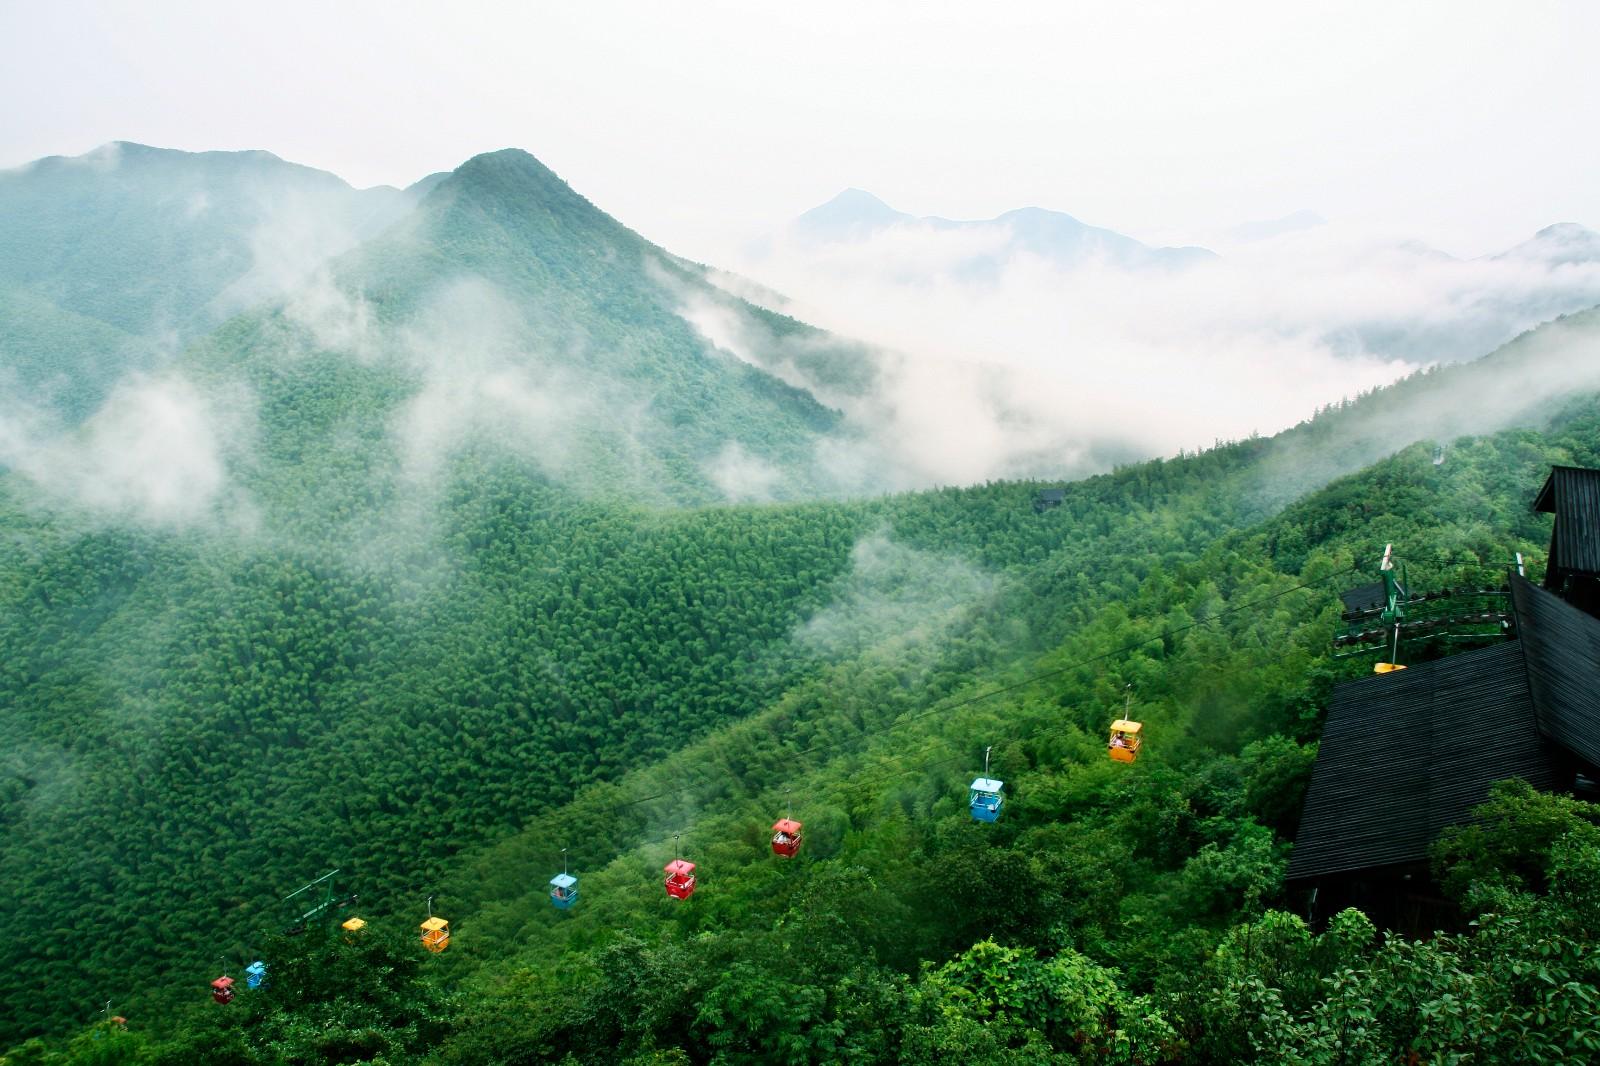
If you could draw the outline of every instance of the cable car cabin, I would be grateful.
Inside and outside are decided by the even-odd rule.
[[[795,857],[802,841],[802,823],[785,818],[774,823],[771,845],[774,854],[785,857]]]
[[[345,941],[353,943],[356,936],[366,927],[367,923],[363,919],[353,916],[341,924],[341,928],[346,932]]]
[[[1378,662],[1374,664],[1374,673],[1380,674],[1398,671],[1405,670],[1406,666],[1401,664],[1385,662]]]
[[[550,895],[553,905],[562,909],[570,909],[578,899],[577,878],[567,873],[563,873],[553,877],[549,883],[551,887]]]
[[[990,823],[997,822],[1003,803],[1003,781],[980,777],[975,779],[970,787],[969,804],[971,815],[974,820]]]
[[[267,968],[264,962],[258,960],[245,967],[247,987],[251,989],[258,989],[266,983],[266,974]]]
[[[235,980],[227,975],[223,975],[211,982],[213,1000],[219,1004],[228,1004],[234,997],[232,986]]]
[[[675,899],[684,900],[695,892],[696,880],[694,873],[695,864],[681,859],[675,859],[664,867],[665,874],[665,888],[668,895]]]
[[[421,924],[421,940],[424,947],[431,952],[436,953],[442,952],[449,946],[450,934],[447,921],[438,917],[430,917]]]
[[[1109,755],[1112,760],[1131,763],[1137,759],[1141,746],[1142,723],[1124,719],[1112,723],[1108,747]]]

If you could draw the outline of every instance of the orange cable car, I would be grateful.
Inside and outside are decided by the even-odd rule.
[[[1108,747],[1110,759],[1131,764],[1137,759],[1141,745],[1142,723],[1121,718],[1112,723]]]
[[[1124,717],[1112,723],[1108,745],[1108,752],[1112,760],[1128,763],[1132,763],[1137,759],[1141,745],[1142,724],[1129,718],[1131,710],[1131,683],[1126,686]]]
[[[450,938],[449,925],[448,920],[432,915],[432,901],[434,897],[430,895],[427,899],[427,920],[420,924],[422,945],[431,953],[441,953],[448,947]]]
[[[437,917],[429,917],[420,927],[422,931],[421,940],[424,947],[429,951],[435,953],[443,952],[448,946],[450,939],[449,924],[447,920]]]
[[[215,1002],[219,1004],[227,1004],[233,999],[235,994],[232,988],[235,979],[225,974],[210,982],[213,991],[212,995]]]

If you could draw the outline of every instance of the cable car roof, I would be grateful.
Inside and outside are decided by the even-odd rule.
[[[799,834],[802,829],[802,823],[786,818],[776,821],[772,827],[774,832],[784,832],[792,835]]]
[[[993,793],[998,793],[1003,790],[1003,784],[1002,780],[979,777],[972,782],[971,788],[975,791]]]
[[[447,920],[437,917],[432,917],[421,924],[421,928],[426,930],[435,931],[444,929],[448,924]]]
[[[664,867],[665,872],[677,875],[686,876],[693,873],[696,864],[680,859],[675,859]]]
[[[556,887],[565,889],[574,886],[577,882],[577,878],[567,873],[563,873],[557,875],[550,880],[549,884]]]
[[[1115,721],[1112,725],[1111,730],[1128,733],[1136,733],[1141,731],[1142,727],[1142,723],[1135,721],[1123,719]]]

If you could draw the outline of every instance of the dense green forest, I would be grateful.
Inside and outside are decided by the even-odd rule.
[[[1061,507],[1035,512],[1036,483],[1005,482],[865,498],[824,499],[814,455],[861,428],[769,371],[792,366],[844,393],[869,387],[874,369],[860,349],[708,291],[701,275],[600,213],[528,155],[482,156],[427,187],[386,232],[332,261],[313,287],[235,317],[186,346],[140,387],[183,386],[228,418],[215,487],[129,511],[49,484],[102,431],[103,410],[0,478],[0,872],[20,924],[0,948],[0,1042],[8,1062],[1122,1062],[1577,1061],[1593,1053],[1592,1012],[1598,831],[1586,806],[1505,786],[1479,826],[1440,843],[1438,877],[1474,924],[1418,944],[1383,935],[1354,913],[1313,932],[1282,878],[1331,683],[1369,665],[1330,656],[1338,599],[1393,541],[1424,586],[1497,580],[1517,550],[1539,567],[1550,525],[1527,504],[1551,463],[1600,465],[1599,363],[1587,356],[1600,311],[1547,324],[1489,357],[1337,403],[1284,434],[1133,465],[1065,486]],[[122,386],[118,345],[146,343],[149,323],[40,276],[0,294],[14,315],[0,340],[70,386],[58,398],[67,423]],[[299,935],[288,893],[334,867],[369,929],[349,938],[317,921]],[[743,315],[768,357],[759,367],[708,344],[678,313],[686,292]],[[734,505],[709,463],[731,441],[792,502]],[[1105,728],[1128,699],[1146,728],[1146,751],[1132,767],[1105,758]],[[994,826],[969,819],[965,794],[988,749],[1008,802]],[[260,957],[271,984],[213,1005],[207,982]],[[663,896],[659,871],[676,850],[699,865],[700,890],[681,904]],[[766,827],[789,809],[807,828],[796,860],[773,857]],[[428,956],[415,932],[431,903],[456,934],[446,953]],[[577,907],[553,909],[545,885],[566,861],[581,883]],[[181,292],[195,314],[210,303],[200,277]]]
[[[42,540],[7,589],[7,686],[30,731],[6,790],[8,882],[20,885],[38,935],[9,942],[7,999],[37,1026],[83,1018],[118,974],[117,1009],[141,1020],[125,1038],[159,1061],[225,1037],[244,1062],[433,1054],[443,1061],[615,1061],[682,1050],[727,1061],[1082,1057],[1232,1061],[1275,1040],[1301,1041],[1308,1056],[1362,1001],[1321,981],[1350,968],[1353,981],[1469,979],[1491,964],[1514,972],[1539,945],[1500,931],[1420,946],[1377,940],[1353,917],[1316,939],[1282,913],[1281,873],[1329,679],[1328,640],[1345,571],[1392,539],[1440,583],[1495,572],[1515,549],[1537,558],[1548,530],[1526,501],[1550,462],[1600,463],[1600,408],[1575,402],[1550,427],[1458,441],[1441,468],[1420,445],[1242,528],[1222,483],[1271,449],[1254,441],[1179,461],[1146,464],[1072,486],[1062,509],[1035,515],[1030,485],[1005,484],[856,503],[658,513],[579,503],[503,471],[454,502],[446,535],[458,562],[395,602],[331,559],[255,559],[220,568],[123,532]],[[288,917],[271,899],[335,864],[356,890],[397,964],[364,962],[337,941],[275,941]],[[203,1001],[210,958],[332,951],[352,988],[325,999],[292,989],[287,969],[259,1003],[230,1014]],[[1495,866],[1460,890],[1469,905],[1503,874],[1496,921],[1533,921],[1593,857],[1577,836],[1549,840],[1546,878]],[[1107,763],[1101,733],[1132,683],[1150,747],[1134,768]],[[964,787],[989,745],[1011,798],[998,826],[967,820]],[[685,905],[664,899],[655,874],[678,833],[704,884]],[[448,954],[427,960],[407,937],[428,894],[458,930]],[[801,859],[783,864],[763,848],[765,828],[787,802],[808,827]],[[1255,935],[1302,945],[1296,974],[1233,958]],[[561,914],[542,896],[564,846],[583,883],[582,903]],[[1418,1014],[1405,1032],[1369,1027],[1372,1041],[1445,1040]],[[1579,815],[1514,797],[1510,820]],[[380,1009],[360,985],[403,980],[394,1010]],[[156,625],[135,640],[110,621],[135,610]],[[52,891],[52,855],[77,872],[74,892]],[[970,699],[1052,669],[1062,672],[988,699]],[[1195,971],[1212,974],[1216,1003],[1187,985]],[[1464,995],[1431,983],[1395,996]],[[1429,952],[1430,971],[1394,955]],[[81,707],[63,736],[59,708]],[[1589,963],[1569,960],[1581,992]],[[78,929],[125,930],[85,941]]]

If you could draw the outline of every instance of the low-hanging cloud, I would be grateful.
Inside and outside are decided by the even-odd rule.
[[[773,490],[782,480],[782,472],[776,467],[752,453],[737,441],[729,441],[705,466],[705,471],[711,483],[717,487],[729,502],[767,502],[773,498]]]
[[[254,412],[243,395],[207,395],[181,374],[170,373],[159,376],[129,375],[114,388],[103,405],[80,427],[63,426],[48,410],[14,401],[0,410],[0,466],[22,476],[42,498],[55,505],[79,508],[98,518],[129,521],[171,529],[248,525],[253,519],[250,501],[229,481],[229,461],[247,445]]]
[[[967,612],[995,592],[995,578],[958,557],[923,551],[895,541],[889,528],[881,527],[857,541],[852,550],[850,571],[840,579],[829,606],[812,616],[795,634],[799,644],[817,655],[839,659],[877,649],[889,649],[909,663],[916,647],[930,647],[957,625]]]
[[[1002,477],[1077,477],[1135,457],[1167,454],[1288,427],[1321,408],[1434,364],[1476,358],[1540,322],[1600,302],[1600,261],[1559,262],[1536,244],[1503,256],[1466,261],[1380,237],[1319,225],[1224,249],[1224,257],[1177,269],[1135,270],[1092,259],[1070,266],[1006,247],[1002,228],[950,231],[904,223],[851,241],[772,240],[740,266],[767,289],[724,275],[716,277],[727,291],[872,345],[877,378],[869,392],[837,401],[897,472],[901,486]],[[693,306],[685,314],[719,347],[739,350],[738,329]],[[832,442],[822,458],[848,477],[850,466],[876,463]],[[977,254],[1002,265],[979,279],[966,268]],[[805,384],[803,362],[780,361],[792,383]]]

